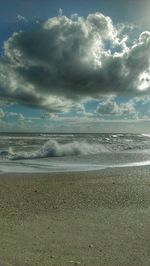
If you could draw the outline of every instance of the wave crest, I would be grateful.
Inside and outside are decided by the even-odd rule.
[[[20,152],[16,153],[10,148],[8,154],[9,152],[9,159],[13,160],[26,159],[46,158],[51,157],[58,157],[84,155],[97,154],[103,152],[108,152],[108,150],[101,144],[91,144],[84,142],[78,142],[76,141],[68,143],[62,144],[61,144],[54,140],[51,140],[47,142],[41,147],[41,149],[31,152]]]

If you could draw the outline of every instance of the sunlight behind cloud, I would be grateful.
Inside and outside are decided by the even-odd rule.
[[[142,73],[139,77],[139,84],[138,89],[141,91],[145,91],[150,89],[150,74],[146,72]]]

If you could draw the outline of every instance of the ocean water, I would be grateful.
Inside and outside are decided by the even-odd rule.
[[[43,172],[66,171],[85,171],[102,169],[110,167],[129,167],[143,165],[150,165],[150,134],[69,134],[27,133],[0,133],[0,172]]]

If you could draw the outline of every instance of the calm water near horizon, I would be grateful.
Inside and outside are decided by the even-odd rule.
[[[42,172],[65,171],[80,171],[104,169],[110,167],[114,167],[146,165],[150,165],[150,134],[115,134],[111,133],[81,134],[48,133],[0,133],[0,172]]]

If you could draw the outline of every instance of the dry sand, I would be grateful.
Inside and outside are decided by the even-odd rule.
[[[21,266],[28,265],[45,266],[49,265],[56,266],[78,265],[95,266],[150,266],[150,173],[150,167],[143,167],[131,168],[109,169],[95,172],[69,173],[33,174],[0,174],[0,265],[17,265]]]

